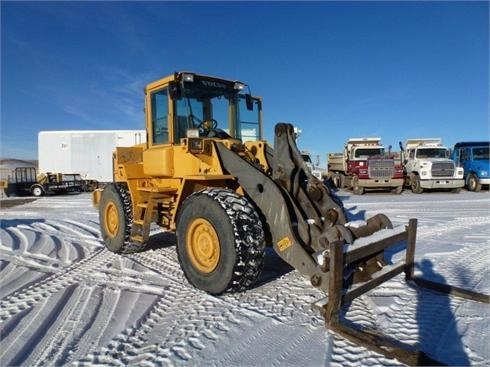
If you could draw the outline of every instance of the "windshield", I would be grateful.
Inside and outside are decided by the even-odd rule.
[[[226,139],[231,137],[244,140],[258,140],[260,136],[259,125],[259,108],[256,100],[253,104],[253,110],[246,109],[246,94],[239,94],[238,90],[221,83],[205,83],[201,82],[185,83],[180,98],[177,99],[175,115],[179,138],[185,137],[185,132],[189,129],[198,129],[200,137],[214,137]]]
[[[489,154],[489,147],[477,147],[473,148],[473,159],[476,160],[488,160],[490,159]]]
[[[354,153],[354,158],[369,157],[376,156],[385,154],[384,153],[384,149],[382,148],[357,148]]]
[[[306,154],[302,153],[301,155],[304,161],[308,163],[312,163],[312,162],[311,158],[309,154]]]
[[[186,84],[182,90],[182,94],[181,98],[177,100],[176,109],[177,122],[179,131],[185,131],[192,128],[200,130],[200,136],[204,136],[213,130],[225,132],[228,133],[228,117],[230,104],[234,105],[236,98],[236,92],[225,88],[220,89],[205,87],[200,84]]]
[[[418,148],[416,152],[416,158],[447,158],[448,156],[448,152],[446,148]]]

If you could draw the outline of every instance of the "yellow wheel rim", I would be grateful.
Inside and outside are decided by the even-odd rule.
[[[189,257],[192,264],[196,269],[203,273],[210,273],[215,270],[218,264],[220,256],[220,245],[218,236],[213,226],[205,219],[200,218],[193,221],[190,226],[188,231],[186,244]]]
[[[118,210],[116,206],[113,202],[109,202],[106,206],[104,211],[105,227],[106,232],[111,238],[115,238],[118,232],[119,226],[119,217]]]

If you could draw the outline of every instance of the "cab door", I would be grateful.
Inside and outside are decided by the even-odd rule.
[[[171,105],[171,100],[169,97],[168,87],[157,88],[148,91],[145,100],[146,122],[148,134],[148,148],[143,153],[143,168],[144,174],[156,177],[171,177],[174,175],[173,156],[173,115]]]

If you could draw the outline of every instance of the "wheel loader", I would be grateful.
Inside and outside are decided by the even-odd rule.
[[[328,328],[384,354],[415,364],[424,354],[418,351],[409,351],[383,335],[341,325],[339,314],[343,305],[394,276],[404,271],[408,280],[415,280],[413,273],[417,219],[411,219],[407,225],[395,227],[385,215],[379,214],[360,222],[349,222],[342,203],[323,182],[311,174],[295,142],[294,125],[280,122],[275,126],[273,147],[263,139],[262,98],[251,95],[249,87],[242,82],[181,71],[148,84],[145,89],[145,111],[147,142],[133,147],[117,147],[113,156],[114,182],[93,192],[93,203],[99,210],[101,234],[107,250],[123,254],[145,250],[152,222],[176,234],[178,260],[190,285],[214,295],[247,290],[255,285],[263,267],[266,247],[271,245],[283,260],[309,279],[313,287],[323,290],[329,296],[316,303],[325,320]],[[384,249],[404,242],[407,248],[406,257],[401,263],[386,263]]]

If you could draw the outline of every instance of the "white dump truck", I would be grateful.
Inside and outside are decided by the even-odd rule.
[[[454,161],[450,158],[450,149],[444,146],[440,138],[424,138],[420,139],[407,139],[404,148],[400,141],[400,147],[402,154],[402,160],[405,172],[405,185],[411,188],[412,192],[417,193],[421,193],[426,189],[448,189],[454,192],[459,192],[464,185],[463,175],[464,171],[462,167],[457,167]]]

